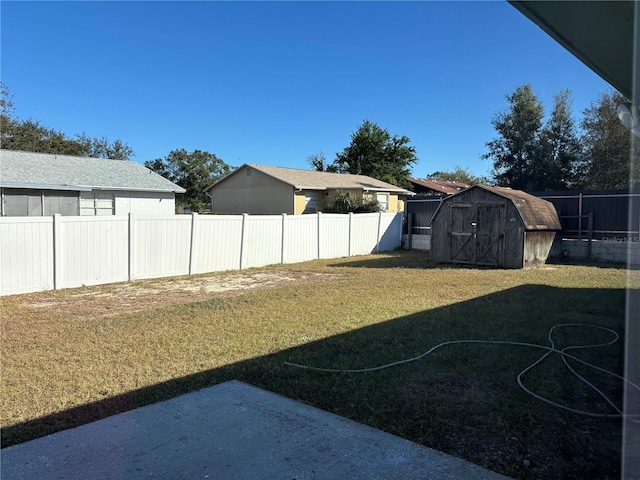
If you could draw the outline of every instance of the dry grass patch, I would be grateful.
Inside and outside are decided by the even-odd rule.
[[[241,272],[120,284],[2,298],[2,439],[5,446],[235,378],[320,407],[519,478],[614,478],[618,477],[620,421],[587,418],[554,409],[524,394],[515,383],[516,374],[540,356],[540,352],[514,347],[449,346],[419,362],[370,374],[326,374],[285,367],[285,361],[335,368],[361,368],[415,356],[437,343],[458,339],[513,340],[547,345],[547,330],[557,323],[583,323],[607,326],[623,334],[626,278],[638,286],[639,273],[616,268],[568,266],[514,271],[433,267],[420,252],[398,253],[280,266]],[[571,382],[561,364],[550,362],[543,375],[528,378],[534,387],[560,401],[583,409],[602,408],[587,392]],[[621,373],[621,344],[606,351],[584,353],[585,359]],[[568,333],[559,342],[590,342],[590,333]],[[605,388],[619,401],[619,385],[606,383]]]

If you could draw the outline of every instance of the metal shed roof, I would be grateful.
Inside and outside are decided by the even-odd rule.
[[[94,189],[185,193],[184,189],[140,164],[130,161],[114,160],[7,150],[1,149],[0,154],[0,186],[14,188],[28,188],[70,190],[89,190]]]
[[[481,189],[498,195],[513,202],[519,213],[527,230],[561,230],[562,228],[555,208],[552,203],[522,191],[504,187],[493,187],[482,185],[476,185],[455,194],[447,198],[445,198],[434,215],[434,219],[440,209],[446,202],[453,201],[461,195],[466,195],[474,189]]]
[[[433,190],[434,192],[438,192],[449,195],[459,192],[460,190],[468,188],[470,185],[461,182],[443,181],[427,179],[423,179],[411,177],[408,177],[407,180],[411,183]]]

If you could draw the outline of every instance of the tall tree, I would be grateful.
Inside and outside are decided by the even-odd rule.
[[[204,212],[209,202],[209,197],[203,190],[224,176],[231,172],[232,168],[214,154],[205,151],[195,150],[189,154],[184,148],[171,151],[166,157],[145,162],[145,166],[182,187],[186,189],[186,194],[177,202],[190,206],[193,212]]]
[[[489,184],[490,182],[488,178],[484,176],[477,176],[472,173],[468,169],[456,166],[453,171],[436,171],[426,177],[433,180],[457,182],[468,184],[468,185]]]
[[[500,186],[508,186],[519,189],[530,190],[536,190],[535,175],[536,164],[541,156],[539,138],[544,114],[542,105],[529,83],[517,87],[514,92],[506,96],[509,106],[506,111],[498,113],[491,122],[499,136],[486,144],[490,151],[481,157],[493,160],[493,180]]]
[[[128,145],[120,140],[109,142],[105,137],[99,138],[90,138],[83,134],[71,139],[64,133],[52,128],[47,127],[32,119],[22,120],[15,116],[14,112],[13,97],[5,84],[0,83],[0,148],[4,149],[45,153],[125,160],[130,160],[134,153]]]
[[[572,100],[570,90],[562,90],[554,96],[554,106],[551,116],[543,128],[540,135],[540,155],[532,169],[535,189],[539,191],[548,190],[566,190],[576,186],[576,171],[582,156],[582,148],[576,130],[572,112]]]
[[[363,174],[405,188],[409,188],[409,183],[406,179],[411,173],[410,167],[418,161],[415,151],[415,147],[408,145],[411,140],[407,137],[391,136],[387,129],[382,128],[368,120],[364,121],[351,136],[351,144],[341,152],[337,154],[332,166],[334,170],[340,173]]]
[[[133,149],[119,139],[111,142],[105,137],[97,138],[89,138],[84,133],[76,136],[75,141],[82,145],[83,155],[88,157],[113,159],[118,160],[129,160],[133,155]]]
[[[583,112],[582,128],[584,132],[582,139],[585,149],[585,160],[582,172],[582,183],[585,188],[598,189],[617,189],[640,186],[638,167],[640,160],[640,140],[634,135],[620,122],[616,110],[618,104],[630,102],[623,95],[616,91],[611,91],[603,94]],[[631,167],[631,161],[636,166],[632,171]],[[635,148],[631,149],[633,141]]]

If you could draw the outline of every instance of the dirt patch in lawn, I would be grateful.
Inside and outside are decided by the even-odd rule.
[[[189,303],[210,299],[215,297],[239,295],[258,289],[273,288],[284,285],[331,281],[342,275],[309,272],[287,271],[272,271],[248,272],[221,274],[210,276],[170,278],[78,288],[52,292],[42,292],[14,297],[21,306],[43,312],[52,310],[65,312],[66,316],[86,317],[107,316],[153,309],[169,305]]]

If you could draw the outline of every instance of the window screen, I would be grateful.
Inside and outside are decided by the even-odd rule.
[[[54,214],[60,214],[64,216],[76,216],[79,214],[78,201],[79,203],[78,192],[68,191],[44,191],[44,215],[48,216]]]
[[[3,203],[2,214],[5,216],[49,216],[53,214],[60,214],[66,216],[75,216],[79,214],[78,203],[78,192],[70,191],[44,190],[26,189],[3,189]]]
[[[42,202],[41,198],[42,194],[40,190],[14,189],[3,189],[3,207],[2,211],[4,216],[42,216]]]

